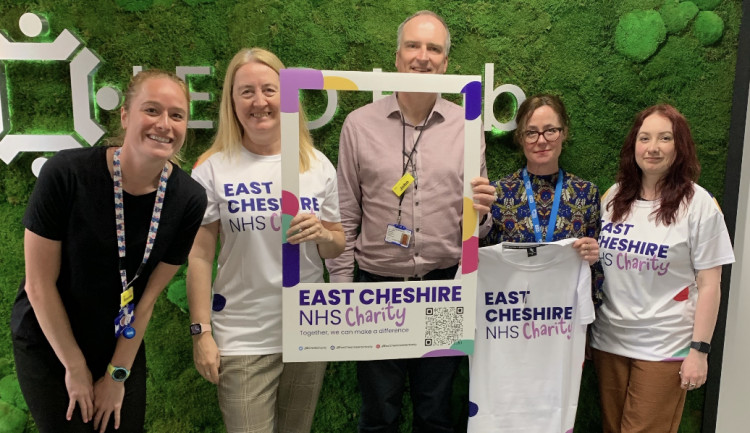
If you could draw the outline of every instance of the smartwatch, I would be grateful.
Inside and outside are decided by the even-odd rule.
[[[690,348],[695,349],[700,352],[708,354],[709,353],[710,353],[711,346],[709,343],[692,341],[690,344]]]
[[[211,327],[210,323],[192,323],[190,326],[190,335],[193,336],[198,335],[204,332],[209,332],[211,331]]]
[[[123,367],[116,367],[109,363],[107,367],[107,371],[115,382],[124,382],[128,378],[130,374],[129,370]]]

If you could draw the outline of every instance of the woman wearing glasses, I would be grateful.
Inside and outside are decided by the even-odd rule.
[[[483,247],[513,241],[533,244],[520,250],[519,245],[484,248],[480,251],[477,296],[477,323],[470,377],[470,403],[468,432],[500,432],[503,426],[522,424],[527,431],[572,431],[578,399],[578,389],[584,357],[587,324],[594,320],[594,309],[589,294],[588,263],[593,271],[599,271],[597,238],[601,225],[598,187],[563,170],[558,163],[563,143],[568,135],[568,117],[562,101],[556,96],[544,94],[530,97],[522,103],[518,110],[515,138],[525,155],[526,165],[517,171],[492,183],[481,177],[472,181],[476,209],[484,222],[480,230]],[[538,248],[533,243],[565,241],[569,241]],[[566,314],[547,315],[553,306]],[[499,387],[505,387],[506,393],[494,392]],[[497,364],[509,367],[498,372]]]
[[[526,166],[507,176],[491,183],[483,178],[473,179],[474,191],[479,203],[485,203],[487,195],[497,195],[490,206],[476,206],[484,222],[486,213],[492,213],[484,225],[484,231],[491,227],[482,240],[483,246],[507,242],[529,242],[556,241],[569,238],[579,238],[573,245],[579,252],[582,258],[592,265],[598,261],[598,245],[596,241],[600,228],[599,195],[597,186],[561,169],[559,161],[563,143],[567,137],[569,120],[564,104],[556,95],[540,94],[526,99],[518,109],[517,118],[518,125],[514,137],[524,153],[527,162]],[[558,209],[555,218],[551,218],[554,209]],[[534,210],[537,215],[538,223],[534,223]]]

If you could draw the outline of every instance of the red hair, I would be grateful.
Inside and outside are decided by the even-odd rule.
[[[619,188],[612,201],[608,204],[607,209],[612,209],[612,222],[622,222],[628,215],[634,202],[640,194],[642,186],[642,178],[643,172],[636,162],[635,155],[636,138],[645,119],[653,114],[661,115],[671,121],[675,150],[675,158],[667,173],[657,182],[656,189],[660,196],[661,200],[659,207],[653,213],[657,224],[660,222],[669,225],[676,221],[676,216],[682,203],[689,203],[694,194],[693,183],[698,179],[700,172],[700,164],[697,157],[696,147],[691,134],[689,125],[685,117],[676,109],[670,105],[663,104],[650,107],[638,113],[621,149],[619,168],[617,179]]]

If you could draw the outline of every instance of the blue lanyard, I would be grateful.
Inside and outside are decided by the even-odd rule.
[[[536,242],[542,242],[541,226],[540,225],[532,187],[526,167],[522,171],[523,179],[526,191],[528,205],[530,209],[532,220],[534,227]],[[546,233],[545,242],[552,242],[561,196],[563,173],[562,169],[559,169],[552,209]]]

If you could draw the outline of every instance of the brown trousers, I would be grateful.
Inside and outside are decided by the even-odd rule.
[[[681,362],[642,361],[592,349],[594,362],[599,384],[604,433],[677,433],[680,424],[687,390],[681,389],[681,380],[679,374]]]
[[[326,367],[326,362],[294,363],[282,363],[282,354],[268,355],[222,356],[220,362],[218,393],[219,404],[228,433],[305,433],[310,431],[317,402],[322,385]]]

